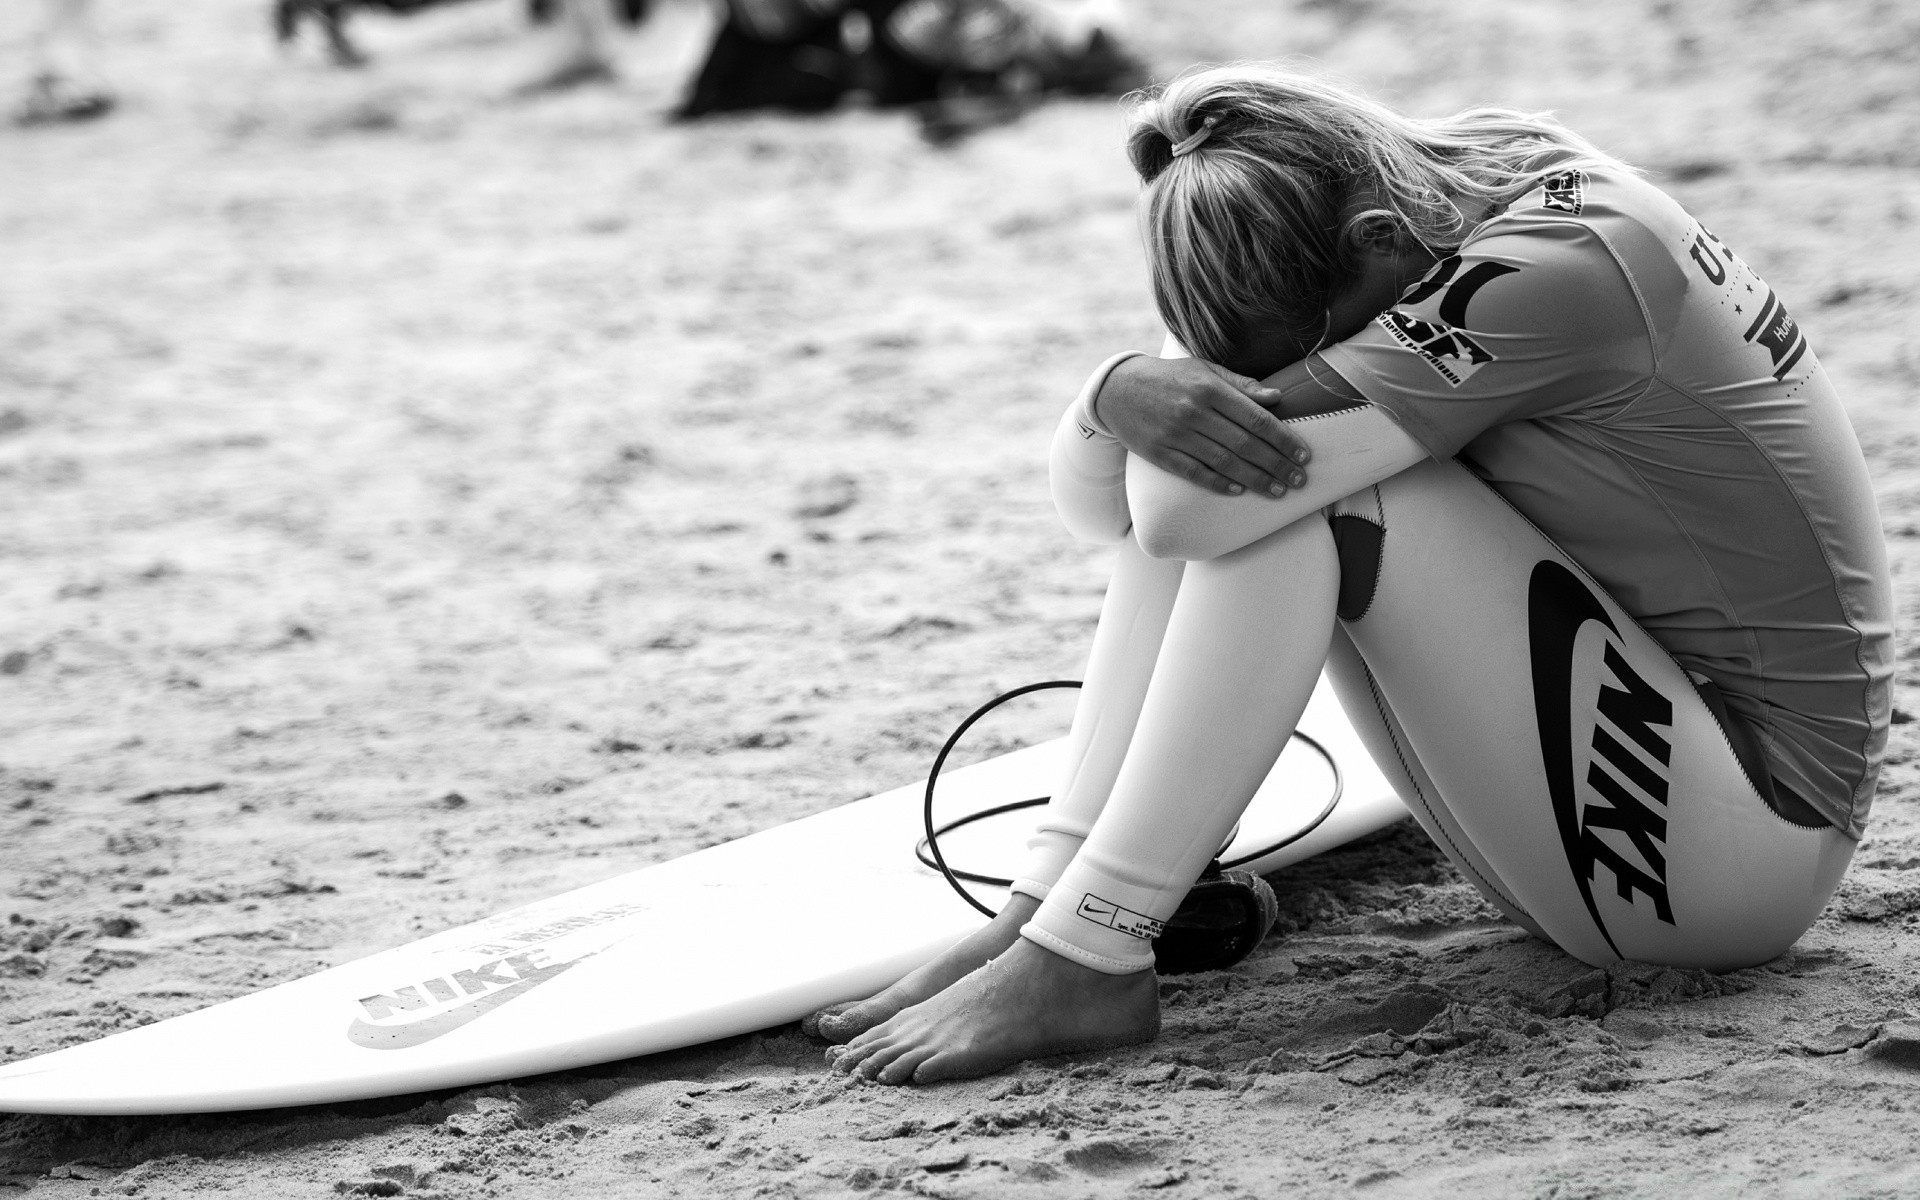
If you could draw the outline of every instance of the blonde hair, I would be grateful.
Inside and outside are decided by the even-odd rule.
[[[1191,354],[1217,362],[1227,358],[1255,327],[1280,326],[1309,341],[1320,333],[1328,302],[1357,278],[1361,245],[1382,239],[1421,245],[1439,255],[1455,250],[1471,230],[1468,214],[1504,207],[1553,173],[1580,168],[1632,171],[1546,115],[1485,107],[1430,121],[1410,118],[1338,85],[1272,64],[1250,63],[1198,69],[1132,99],[1128,155],[1146,186],[1143,222],[1154,298],[1166,326]]]

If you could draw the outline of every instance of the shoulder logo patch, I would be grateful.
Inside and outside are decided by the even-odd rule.
[[[1776,380],[1782,379],[1806,353],[1807,342],[1797,323],[1770,288],[1761,310],[1745,333],[1744,340],[1759,345],[1768,351],[1773,368],[1772,373]]]
[[[1550,176],[1542,180],[1541,185],[1544,191],[1542,206],[1577,217],[1583,212],[1589,178],[1585,171],[1575,169]]]
[[[1803,331],[1776,294],[1713,233],[1695,221],[1682,244],[1707,285],[1719,289],[1718,304],[1738,321],[1749,321],[1740,337],[1746,344],[1764,350],[1769,357],[1765,368],[1775,381],[1782,381],[1805,360],[1810,347]]]

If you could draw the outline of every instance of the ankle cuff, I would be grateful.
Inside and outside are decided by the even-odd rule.
[[[1077,963],[1109,975],[1125,975],[1153,969],[1154,958],[1150,951],[1142,957],[1119,958],[1096,953],[1072,944],[1029,921],[1020,934],[1043,948]]]
[[[1155,961],[1153,942],[1162,932],[1165,920],[1176,910],[1187,887],[1153,887],[1125,878],[1121,872],[1103,869],[1084,852],[1076,857],[1023,928],[1022,933],[1047,948],[1084,965],[1116,975],[1150,969]]]

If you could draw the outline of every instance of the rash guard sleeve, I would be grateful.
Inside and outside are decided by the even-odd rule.
[[[1575,413],[1592,420],[1633,399],[1643,390],[1652,374],[1650,331],[1631,283],[1615,261],[1599,230],[1538,208],[1529,214],[1499,217],[1457,254],[1444,259],[1361,332],[1322,353],[1328,363],[1373,403],[1383,407],[1438,460],[1451,457],[1483,432],[1509,422]]]

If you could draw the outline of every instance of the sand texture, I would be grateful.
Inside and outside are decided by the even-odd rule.
[[[1045,495],[1045,439],[1083,373],[1114,349],[1157,345],[1113,105],[1065,102],[946,150],[928,148],[899,113],[664,123],[710,18],[681,2],[622,43],[624,81],[530,100],[507,97],[542,49],[508,0],[358,22],[373,67],[335,71],[310,39],[282,57],[268,43],[264,0],[100,0],[106,56],[124,103],[98,124],[0,131],[0,1058],[11,1060],[171,1016],[911,780],[958,717],[1003,687],[1080,673],[1108,559],[1061,532]],[[1781,291],[1846,397],[1878,487],[1902,623],[1894,732],[1871,831],[1829,912],[1785,958],[1728,976],[1629,967],[1597,972],[1501,923],[1410,825],[1281,876],[1282,925],[1239,969],[1165,982],[1166,1033],[1150,1047],[1032,1063],[998,1078],[915,1091],[842,1083],[795,1026],[646,1060],[452,1093],[280,1112],[137,1120],[0,1117],[0,1195],[83,1196],[1124,1196],[1891,1196],[1920,1194],[1920,940],[1920,476],[1920,9],[1905,1],[1141,0],[1133,35],[1163,73],[1201,59],[1311,55],[1419,113],[1486,99],[1546,108],[1651,172]],[[1059,731],[1058,703],[997,724],[981,752]],[[23,70],[31,4],[0,4],[0,65]]]

